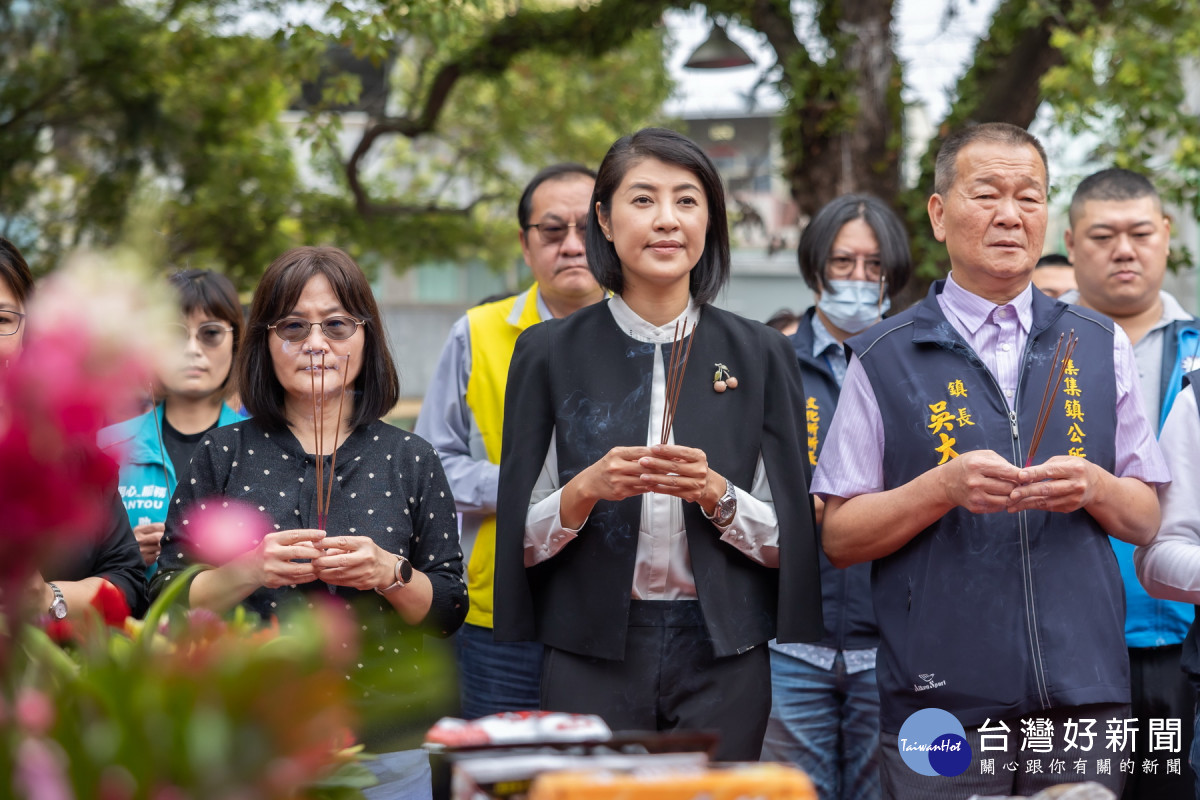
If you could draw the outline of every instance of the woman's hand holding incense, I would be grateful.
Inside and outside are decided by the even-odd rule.
[[[652,454],[651,448],[644,446],[632,447],[614,447],[600,459],[579,473],[564,486],[560,500],[560,520],[564,527],[573,530],[580,528],[587,519],[596,502],[602,500],[617,501],[647,492],[650,488],[640,479],[644,471],[638,460]]]
[[[1020,484],[1009,494],[1008,511],[1039,510],[1062,512],[1072,512],[1089,505],[1096,496],[1103,472],[1099,467],[1083,458],[1059,455],[1051,458],[1042,464],[1020,470]]]
[[[318,579],[311,561],[322,553],[315,544],[325,538],[325,531],[313,529],[295,529],[272,532],[263,537],[259,545],[230,564],[241,562],[254,570],[254,582],[259,586],[273,588],[311,582]]]
[[[393,584],[396,556],[379,547],[373,540],[365,536],[337,536],[326,538],[321,544],[322,553],[312,562],[317,578],[328,584],[368,590]]]
[[[685,501],[700,503],[707,514],[711,515],[715,510],[717,500],[726,492],[726,480],[716,472],[709,469],[706,454],[702,450],[685,446],[656,444],[650,448],[651,454],[638,459],[642,472],[640,476],[646,491],[675,496]]]

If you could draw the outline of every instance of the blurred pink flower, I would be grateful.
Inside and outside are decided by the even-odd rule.
[[[24,738],[18,747],[14,780],[14,787],[17,791],[17,796],[39,800],[74,800],[74,795],[67,778],[64,755],[56,743],[38,738]]]
[[[55,721],[55,708],[51,698],[39,690],[26,688],[21,690],[15,702],[15,714],[17,725],[27,734],[39,737],[44,736],[49,732]]]
[[[47,552],[94,536],[111,510],[116,488],[117,465],[96,446],[96,433],[143,392],[150,373],[149,342],[152,315],[132,313],[146,293],[139,288],[146,281],[129,279],[109,264],[94,262],[73,270],[67,267],[45,282],[28,310],[30,323],[21,356],[0,373],[0,464],[4,464],[5,478],[0,484],[0,508],[4,508],[4,523],[0,528],[0,589],[7,597],[33,573]]]
[[[196,503],[183,513],[183,517],[188,520],[187,537],[193,558],[205,564],[220,566],[253,549],[273,527],[268,517],[250,505],[234,500],[213,498]]]

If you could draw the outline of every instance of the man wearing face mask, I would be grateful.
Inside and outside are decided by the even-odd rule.
[[[773,703],[763,748],[763,759],[794,762],[812,777],[822,798],[872,800],[881,794],[878,766],[879,700],[874,673],[878,634],[872,606],[869,562],[837,569],[821,553],[821,579],[825,637],[817,644],[770,644]],[[867,194],[842,195],[819,210],[805,230],[798,246],[800,271],[818,302],[802,316],[797,332],[791,336],[803,375],[808,433],[808,470],[815,467],[847,368],[844,340],[878,322],[907,283],[913,266],[903,222],[880,200]],[[822,520],[823,501],[814,497],[818,524]]]

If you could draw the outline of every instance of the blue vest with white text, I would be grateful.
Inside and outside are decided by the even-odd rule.
[[[882,702],[881,729],[895,733],[913,711],[931,706],[952,712],[967,726],[1059,706],[1129,701],[1128,663],[1123,635],[1124,595],[1117,563],[1105,533],[1089,514],[1037,512],[974,514],[957,507],[894,553],[873,563],[873,599],[881,635],[877,675]],[[936,297],[944,283],[937,282],[923,302],[849,340],[874,389],[883,421],[885,489],[895,488],[968,451],[992,450],[1020,467],[1025,463],[1060,336],[1073,331],[1080,338],[1053,403],[1034,462],[1040,464],[1057,455],[1080,455],[1112,473],[1115,461],[1116,394],[1111,320],[1033,292],[1032,320],[1011,411],[994,377],[942,313]]]

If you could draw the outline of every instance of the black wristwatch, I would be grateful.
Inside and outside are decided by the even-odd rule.
[[[722,497],[718,499],[713,514],[709,515],[701,508],[702,513],[718,527],[724,528],[731,524],[737,513],[737,498],[733,484],[727,480],[727,489]]]
[[[397,560],[394,572],[394,583],[382,589],[375,587],[375,591],[381,595],[385,595],[408,585],[412,579],[413,573],[413,568],[411,563],[403,556],[396,556]]]
[[[54,598],[49,608],[49,613],[53,619],[58,620],[65,619],[68,613],[68,610],[64,595],[58,586],[53,583],[47,583],[53,592]]]

